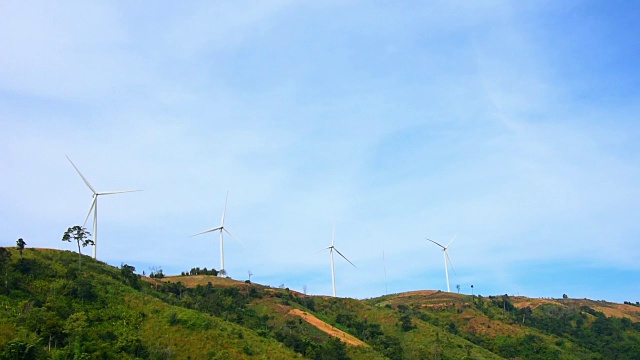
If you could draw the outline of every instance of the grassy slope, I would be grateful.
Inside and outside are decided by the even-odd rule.
[[[449,334],[453,332],[460,337],[467,339],[474,337],[495,339],[499,337],[520,338],[530,334],[538,336],[538,341],[549,344],[554,350],[558,348],[553,343],[556,339],[540,333],[534,329],[525,328],[519,325],[507,322],[505,318],[493,318],[471,306],[471,300],[468,296],[437,291],[418,291],[391,296],[387,296],[370,300],[370,303],[382,306],[397,308],[404,305],[416,314],[419,322],[427,324]],[[579,359],[579,356],[574,356],[569,352],[561,352],[560,359]],[[499,349],[485,345],[488,350],[499,353]],[[478,355],[472,354],[471,359]]]
[[[302,357],[286,347],[331,343],[330,335],[290,311],[297,309],[362,340],[366,345],[345,347],[351,359],[418,359],[429,358],[474,359],[531,358],[585,359],[594,356],[587,343],[564,333],[529,325],[535,319],[558,324],[566,314],[574,316],[571,325],[575,325],[575,314],[582,316],[587,326],[598,323],[598,310],[609,316],[628,318],[629,324],[640,320],[640,307],[579,299],[534,299],[515,297],[500,305],[500,297],[489,299],[435,291],[418,291],[364,300],[309,296],[285,289],[276,289],[207,275],[166,277],[160,281],[146,278],[133,288],[117,269],[83,256],[83,271],[77,272],[77,253],[50,250],[24,250],[24,261],[14,248],[7,288],[0,292],[0,348],[13,338],[35,344],[41,348],[55,348],[47,353],[69,356],[83,352],[94,354],[118,354],[117,358],[167,358],[257,358],[284,359]],[[234,289],[263,325],[241,325],[188,308],[196,303],[183,300],[192,297],[153,291],[178,282],[192,289],[209,284],[216,289]],[[637,325],[627,325],[623,335],[627,338],[618,353],[639,345]],[[524,308],[532,309],[530,314],[520,318]],[[78,347],[78,338],[92,346]]]
[[[317,296],[311,297],[281,289],[268,289],[266,296],[252,305],[263,313],[273,316],[273,327],[286,327],[285,322],[292,317],[286,314],[293,307],[309,312],[323,321],[367,342],[371,348],[349,347],[349,355],[354,358],[363,358],[386,355],[391,358],[416,359],[433,357],[487,359],[504,357],[509,358],[519,357],[536,359],[551,358],[570,359],[599,358],[598,354],[584,347],[584,343],[568,334],[555,333],[546,329],[530,325],[531,315],[520,318],[521,309],[529,307],[537,318],[560,323],[564,314],[574,311],[584,316],[587,324],[592,324],[596,317],[579,309],[585,305],[608,316],[624,317],[637,322],[640,308],[636,306],[610,303],[599,301],[568,299],[554,300],[519,297],[509,298],[508,303],[513,307],[504,309],[499,304],[500,297],[482,299],[464,295],[434,291],[418,291],[387,296],[364,301]],[[306,334],[314,334],[315,341],[325,341],[326,335],[304,323],[293,327],[293,332],[300,331]],[[189,279],[176,277],[172,281],[184,281],[192,287],[210,280],[205,277]],[[371,338],[363,326],[378,325],[385,335]],[[248,285],[228,279],[223,279],[219,286],[246,286]],[[631,340],[622,346],[634,346],[634,333],[629,328],[626,332]],[[314,304],[313,310],[305,305],[305,299],[312,299]],[[402,329],[402,316],[409,319],[407,328]],[[402,349],[400,353],[394,351],[394,341],[398,342]],[[344,315],[350,316],[351,321],[344,322]]]
[[[296,321],[297,317],[288,313],[293,307],[312,314],[325,322],[357,337],[372,345],[368,347],[348,347],[349,356],[355,359],[368,359],[385,358],[383,349],[379,346],[375,346],[375,341],[342,324],[336,322],[336,317],[340,314],[353,316],[359,319],[367,319],[368,323],[378,324],[385,334],[398,340],[400,345],[403,349],[402,357],[406,359],[417,359],[436,356],[446,353],[453,358],[464,358],[468,356],[475,359],[496,359],[500,357],[457,336],[451,334],[428,323],[414,319],[415,329],[408,331],[401,331],[398,325],[400,318],[396,309],[379,306],[373,306],[362,301],[352,299],[317,296],[310,297],[302,294],[281,289],[268,289],[269,295],[253,303],[252,307],[262,314],[268,314],[271,318],[271,326],[275,328],[285,328],[287,320],[295,320],[292,331],[307,335],[319,342],[326,341],[328,335],[317,328],[305,322]],[[216,286],[230,287],[235,286],[242,288],[249,285],[233,280],[201,275],[197,276],[169,277],[162,281],[180,282],[190,287],[203,286],[210,282]],[[310,298],[314,300],[315,306],[313,310],[289,299],[299,299]]]
[[[412,318],[413,329],[405,331],[400,326],[401,321],[400,314],[396,308],[372,305],[366,302],[350,299],[343,299],[337,300],[326,298],[318,307],[327,317],[334,317],[338,314],[350,314],[359,319],[366,319],[368,323],[380,324],[382,330],[387,334],[398,339],[403,349],[403,359],[418,359],[440,357],[444,354],[451,358],[463,359],[469,356],[474,359],[499,359],[500,357],[459,337],[449,333],[428,323]]]
[[[514,305],[520,308],[526,307],[528,306],[534,309],[546,304],[554,305],[566,308],[579,308],[585,306],[589,307],[597,311],[603,312],[606,316],[610,317],[627,318],[634,322],[640,322],[640,307],[629,304],[621,304],[602,301],[596,301],[588,299],[535,299],[517,296],[513,298]]]
[[[82,272],[77,272],[78,257],[75,253],[50,250],[25,249],[23,259],[14,249],[10,266],[17,270],[9,282],[9,286],[0,297],[0,346],[15,339],[36,344],[42,348],[48,348],[50,338],[54,338],[50,354],[74,352],[73,318],[85,318],[78,327],[84,334],[81,343],[91,345],[79,350],[96,356],[101,353],[120,358],[131,358],[141,353],[150,358],[161,358],[169,355],[176,359],[196,358],[271,359],[276,358],[287,359],[299,356],[274,340],[264,338],[238,325],[196,311],[169,305],[155,298],[151,288],[143,286],[141,290],[136,290],[124,284],[119,270],[84,256]],[[49,320],[52,329],[46,329],[39,325]],[[29,271],[20,271],[20,267],[29,266]],[[84,286],[75,286],[79,282]]]
[[[572,299],[532,299],[523,297],[509,298],[505,304],[502,297],[485,298],[435,291],[416,291],[372,299],[367,302],[377,306],[397,308],[406,307],[417,318],[430,323],[444,330],[470,340],[496,353],[503,355],[513,353],[528,353],[530,358],[584,359],[599,356],[584,347],[584,341],[561,331],[552,331],[550,327],[531,326],[532,317],[550,321],[550,325],[557,324],[568,325],[575,328],[575,320],[568,320],[572,315],[584,318],[589,325],[596,319],[589,311],[603,311],[604,315],[630,319],[637,319],[639,308],[631,305],[616,304],[599,301]],[[619,331],[627,334],[630,340],[625,344],[635,344],[639,346],[637,329],[634,333],[630,328],[625,331]],[[529,307],[532,312],[524,316],[522,309]],[[510,310],[509,304],[513,305]]]

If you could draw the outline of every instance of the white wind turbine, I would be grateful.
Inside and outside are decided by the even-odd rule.
[[[74,168],[87,186],[93,193],[91,205],[88,213],[83,224],[83,228],[85,226],[92,211],[94,215],[93,220],[93,240],[94,244],[93,251],[93,258],[96,259],[97,255],[97,251],[98,237],[97,233],[98,217],[97,213],[98,197],[102,195],[107,195],[123,193],[143,191],[141,190],[132,190],[118,191],[102,192],[98,192],[94,189],[68,156],[65,155]]]
[[[432,240],[427,238],[427,240],[433,243],[442,248],[444,255],[445,271],[446,275],[447,287],[447,291],[450,292],[450,286],[448,268],[450,265],[455,275],[455,269],[454,269],[448,254],[448,249],[451,244],[455,239],[457,235],[455,235],[449,243],[445,246],[442,245]]]
[[[334,246],[335,234],[335,227],[334,225],[332,241],[332,245],[322,250],[330,250],[331,265],[332,277],[333,293],[333,297],[336,297],[336,285],[335,281],[334,260],[333,251],[335,250],[337,253],[353,266],[356,267],[353,263],[349,260]]]
[[[193,235],[191,236],[195,236],[211,232],[220,231],[220,249],[221,267],[219,273],[220,277],[226,274],[224,266],[224,245],[223,232],[227,233],[242,244],[243,244],[241,240],[224,226],[224,222],[225,218],[227,202],[228,194],[228,190],[225,198],[225,202],[221,220],[221,225],[215,228],[210,229]]]

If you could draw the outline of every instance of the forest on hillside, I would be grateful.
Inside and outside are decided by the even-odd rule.
[[[173,277],[155,276],[149,279],[136,274],[133,266],[123,264],[116,268],[69,251],[0,248],[0,359],[236,359],[241,358],[373,359],[640,359],[640,307],[627,304],[632,310],[622,317],[608,316],[592,304],[567,301],[523,306],[520,301],[506,295],[481,297],[431,291],[413,294],[397,294],[364,300],[309,296],[294,291],[216,277],[216,271],[195,268]],[[347,335],[358,341],[348,342]],[[326,328],[336,329],[331,335]]]

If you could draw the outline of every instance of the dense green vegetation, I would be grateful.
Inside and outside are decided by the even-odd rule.
[[[306,295],[285,289],[275,289],[255,284],[216,278],[217,271],[195,268],[177,277],[165,278],[161,270],[154,271],[154,279],[140,277],[133,266],[122,264],[118,269],[81,255],[81,267],[77,254],[68,251],[0,248],[0,359],[232,359],[253,358],[276,359],[303,358],[314,359],[640,359],[640,310],[630,302],[628,317],[608,317],[594,305],[569,299],[535,304],[505,295],[487,298],[437,292],[391,295],[365,301]],[[351,335],[365,343],[349,345],[299,316],[302,312]]]
[[[192,268],[190,271],[181,273],[182,276],[205,275],[211,275],[216,276],[218,275],[218,271],[214,269],[209,270],[208,271],[206,267],[203,269],[198,268],[200,267],[195,267],[197,268]]]
[[[82,272],[78,267],[76,254],[70,252],[24,249],[24,257],[12,256],[2,263],[4,283],[0,291],[0,359],[143,359],[191,358],[195,359],[273,358],[293,358],[296,354],[279,345],[276,341],[264,338],[238,325],[195,311],[171,305],[163,301],[159,293],[133,273],[134,267],[124,265],[118,270],[85,256],[82,262]]]
[[[309,326],[300,319],[295,320],[285,316],[276,318],[271,307],[267,306],[257,306],[256,302],[265,299],[271,299],[271,305],[297,306],[311,312],[315,307],[315,301],[310,297],[303,298],[295,296],[288,289],[277,291],[246,283],[239,283],[237,287],[227,287],[215,288],[211,282],[191,288],[186,287],[180,282],[166,282],[159,289],[159,298],[170,304],[200,311],[250,329],[260,336],[274,339],[302,356],[312,359],[348,359],[346,345],[337,339],[317,331],[309,331]]]

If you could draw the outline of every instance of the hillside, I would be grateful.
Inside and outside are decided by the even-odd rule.
[[[138,276],[128,264],[117,269],[83,255],[80,270],[77,253],[43,249],[26,249],[21,257],[16,248],[0,248],[0,359],[28,358],[33,359],[123,359],[291,359],[298,358],[323,359],[640,359],[640,307],[629,304],[619,304],[583,299],[534,299],[523,297],[496,296],[482,297],[432,291],[417,291],[361,300],[306,295],[285,289],[277,289],[210,275],[172,276],[155,279]]]
[[[259,336],[254,332],[232,322],[194,310],[172,305],[162,300],[160,295],[127,269],[116,269],[83,255],[82,268],[78,269],[78,254],[65,251],[25,249],[22,258],[16,250],[10,249],[11,259],[2,263],[3,282],[0,297],[0,358],[33,359],[62,358],[97,358],[130,359],[139,358],[162,359],[170,358],[185,359],[189,357],[195,359],[296,358],[295,352],[283,347],[275,340]]]

